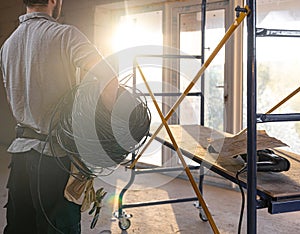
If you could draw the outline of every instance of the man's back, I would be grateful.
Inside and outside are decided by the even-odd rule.
[[[85,36],[74,27],[57,23],[53,18],[43,13],[30,13],[20,17],[20,25],[3,46],[1,53],[2,66],[4,82],[13,114],[17,122],[34,129],[38,132],[45,134],[48,133],[48,127],[52,111],[59,100],[76,82],[75,77],[76,71],[76,67],[84,67],[93,60],[99,60],[100,56],[98,52],[88,41]]]
[[[77,67],[86,71],[102,58],[97,50],[80,31],[71,26],[62,25],[56,22],[61,12],[62,0],[22,0],[26,6],[26,14],[20,17],[20,25],[4,44],[0,51],[0,64],[9,103],[16,121],[22,126],[17,128],[17,136],[9,147],[8,152],[12,153],[9,181],[7,185],[8,191],[8,201],[6,207],[7,224],[4,230],[4,234],[25,233],[70,233],[79,234],[81,229],[80,221],[81,217],[80,206],[67,200],[64,196],[64,191],[70,176],[71,161],[64,150],[56,151],[55,146],[59,146],[55,141],[52,149],[49,145],[48,138],[48,129],[52,112],[60,98],[70,90],[75,83]],[[58,164],[56,157],[60,157]]]

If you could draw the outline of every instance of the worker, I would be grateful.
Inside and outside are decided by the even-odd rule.
[[[90,68],[100,61],[102,57],[98,51],[76,27],[62,24],[57,21],[60,15],[63,0],[23,0],[26,7],[26,14],[19,17],[20,23],[17,28],[4,43],[0,51],[0,65],[8,101],[13,115],[17,123],[17,136],[7,150],[12,154],[10,169],[10,173],[7,185],[8,191],[8,201],[6,205],[7,212],[6,216],[7,224],[4,230],[4,234],[35,233],[69,233],[76,234],[81,232],[80,220],[81,216],[79,205],[69,201],[64,197],[64,190],[69,178],[70,159],[64,151],[59,149],[56,142],[55,158],[46,139],[51,137],[48,130],[52,111],[63,95],[72,89]],[[105,87],[101,95],[104,104],[110,111],[114,103],[118,87],[118,82],[116,78],[112,78]],[[57,164],[57,156],[64,166]]]

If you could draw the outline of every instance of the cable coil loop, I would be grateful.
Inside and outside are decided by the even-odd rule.
[[[122,163],[129,154],[137,151],[145,142],[149,134],[151,115],[145,96],[139,90],[131,88],[127,86],[119,86],[117,99],[112,111],[109,111],[102,102],[100,94],[95,94],[95,88],[98,92],[97,82],[90,81],[75,87],[63,97],[56,107],[51,120],[50,129],[50,133],[55,134],[57,141],[61,148],[65,150],[68,154],[73,163],[82,174],[90,177],[94,177],[102,173],[106,169],[112,168]],[[53,153],[55,155],[54,147],[52,147]],[[54,143],[50,141],[51,146]]]

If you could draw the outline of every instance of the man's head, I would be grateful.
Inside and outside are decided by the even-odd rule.
[[[39,5],[42,6],[42,5],[47,6],[48,4],[48,0],[23,0],[23,1],[26,6],[27,7],[31,7]]]
[[[58,19],[60,16],[62,4],[62,0],[23,0],[24,3],[27,8],[32,10],[35,11],[35,9],[38,11],[44,8],[53,18]]]

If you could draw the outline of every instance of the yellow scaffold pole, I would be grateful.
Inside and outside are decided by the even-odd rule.
[[[300,91],[300,87],[299,87],[283,99],[269,110],[264,114],[269,114],[276,110],[278,108],[283,104],[286,102]]]
[[[158,113],[162,121],[163,125],[164,125],[171,140],[175,150],[177,153],[186,173],[193,188],[196,194],[200,204],[204,211],[211,226],[211,227],[215,234],[219,234],[219,231],[211,215],[203,198],[195,181],[188,166],[185,161],[182,153],[179,147],[178,146],[176,141],[172,133],[166,120],[163,115],[162,111],[161,111],[157,102],[153,94],[139,65],[137,63],[137,67],[140,73],[153,102]]]
[[[177,108],[193,87],[195,84],[203,74],[206,69],[210,64],[213,60],[217,54],[228,40],[233,33],[238,27],[245,18],[250,12],[249,6],[245,5],[246,12],[240,12],[239,16],[238,16],[229,28],[221,40],[212,53],[206,61],[202,66],[194,78],[185,90],[184,92],[175,103],[168,113],[164,119],[165,119],[166,122],[170,118]],[[131,170],[133,168],[139,159],[149,146],[153,140],[157,135],[164,125],[162,122],[155,132],[148,141],[139,154],[135,159],[130,166]]]

